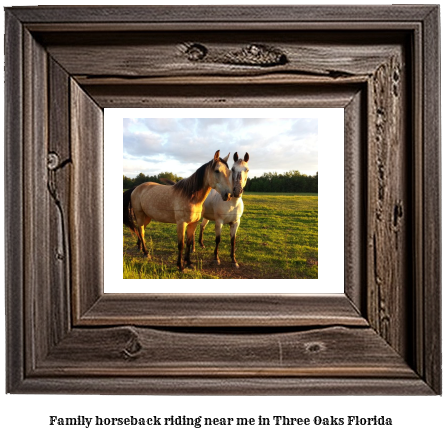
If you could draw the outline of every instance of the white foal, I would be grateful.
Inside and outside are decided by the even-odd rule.
[[[238,264],[235,257],[235,243],[236,235],[244,209],[242,194],[247,181],[249,154],[245,154],[244,159],[239,159],[237,152],[234,155],[234,163],[231,170],[231,174],[233,185],[233,197],[225,202],[217,191],[211,190],[203,205],[203,220],[200,226],[199,244],[204,248],[203,239],[203,233],[207,223],[211,220],[215,222],[216,244],[214,254],[214,262],[220,265],[220,260],[218,254],[218,248],[221,237],[221,230],[224,224],[230,224],[231,250],[231,259],[234,267],[239,268]]]

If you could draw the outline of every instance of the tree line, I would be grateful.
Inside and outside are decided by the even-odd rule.
[[[123,175],[123,188],[124,190],[133,188],[143,183],[148,182],[152,182],[161,183],[161,179],[168,179],[176,182],[184,178],[175,175],[171,172],[162,172],[157,175],[150,176],[143,173],[138,174],[135,178],[130,178]]]
[[[259,177],[249,178],[245,187],[245,192],[276,192],[309,193],[318,193],[318,172],[313,176],[302,174],[298,171],[288,171],[282,174],[275,172],[268,172]],[[151,176],[141,173],[134,178],[130,178],[123,175],[123,190],[132,188],[146,182],[152,182],[161,183],[161,179],[168,179],[176,182],[184,178],[182,178],[170,172],[162,172],[156,175]]]
[[[246,192],[281,192],[304,193],[318,193],[318,172],[313,176],[302,174],[298,171],[293,170],[280,174],[276,172],[268,172],[259,177],[255,177],[248,179],[245,189]]]

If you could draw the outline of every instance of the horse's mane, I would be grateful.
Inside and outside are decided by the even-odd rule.
[[[190,198],[197,192],[204,188],[204,181],[205,173],[208,167],[216,164],[211,159],[209,162],[203,165],[194,172],[190,177],[183,179],[179,181],[173,185],[173,190],[185,197]],[[229,168],[227,162],[220,158],[218,159],[223,163]]]

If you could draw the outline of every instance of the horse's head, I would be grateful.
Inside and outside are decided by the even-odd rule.
[[[234,163],[231,170],[232,174],[233,188],[233,197],[241,197],[242,194],[247,181],[249,169],[248,165],[249,157],[248,153],[245,154],[244,159],[239,159],[236,151],[234,157]]]
[[[210,170],[208,173],[208,180],[210,187],[216,190],[222,197],[224,201],[230,200],[233,192],[232,182],[231,177],[231,172],[227,163],[230,153],[225,158],[221,158],[218,150],[214,156]]]

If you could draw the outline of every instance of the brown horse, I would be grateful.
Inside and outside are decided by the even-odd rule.
[[[234,153],[234,163],[231,169],[231,175],[233,186],[233,196],[229,201],[225,202],[217,191],[211,190],[203,205],[203,220],[200,226],[199,242],[202,247],[206,247],[203,243],[203,235],[206,225],[210,220],[215,221],[216,244],[214,254],[214,262],[220,266],[220,261],[218,253],[218,249],[221,237],[221,230],[224,224],[230,224],[231,246],[231,258],[233,267],[239,268],[235,255],[235,246],[236,234],[240,224],[240,220],[244,210],[243,200],[241,199],[248,177],[249,167],[248,163],[249,159],[249,153],[245,154],[244,159],[239,158],[237,152]],[[173,185],[176,183],[166,178],[160,178],[161,182],[168,185]],[[195,242],[193,242],[193,252],[195,252]]]
[[[227,164],[228,156],[222,159],[217,151],[212,160],[202,166],[190,177],[182,180],[172,186],[168,186],[150,182],[145,183],[124,192],[123,197],[123,223],[135,233],[138,239],[137,245],[148,258],[148,253],[144,239],[144,229],[151,220],[167,223],[177,223],[178,254],[177,267],[183,271],[182,258],[185,228],[187,233],[185,259],[186,267],[193,268],[190,255],[195,229],[201,217],[203,203],[213,187],[225,201],[230,200],[233,187],[230,170]]]

